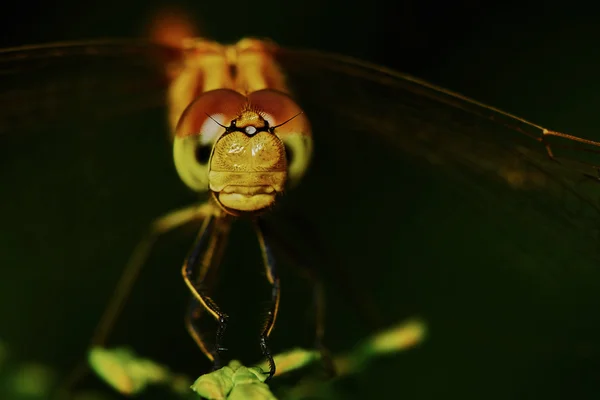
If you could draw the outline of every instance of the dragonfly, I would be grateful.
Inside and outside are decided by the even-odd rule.
[[[7,224],[24,234],[42,230],[33,243],[52,242],[52,230],[66,222],[60,219],[41,226],[34,223],[41,215],[52,221],[55,208],[54,189],[72,199],[74,216],[67,226],[90,235],[89,227],[109,229],[96,219],[73,222],[92,213],[87,203],[92,195],[116,205],[104,186],[111,182],[139,193],[167,174],[158,166],[166,157],[156,151],[151,132],[121,130],[110,144],[106,124],[100,141],[94,133],[96,121],[109,120],[145,108],[166,107],[172,161],[181,182],[203,200],[156,218],[144,240],[138,245],[91,342],[103,344],[121,309],[131,286],[157,237],[191,222],[201,223],[197,237],[181,268],[181,276],[192,298],[185,320],[189,334],[216,369],[221,366],[226,348],[223,341],[230,317],[211,297],[213,274],[223,258],[233,221],[246,218],[253,222],[270,288],[269,306],[258,342],[263,356],[269,361],[269,378],[277,372],[268,343],[280,310],[281,287],[274,248],[281,249],[303,267],[310,265],[269,219],[283,206],[301,210],[320,209],[326,213],[317,224],[330,223],[328,234],[365,264],[383,259],[375,253],[392,253],[410,238],[395,234],[401,224],[415,224],[407,210],[415,210],[415,200],[435,203],[436,210],[451,197],[430,197],[438,189],[419,185],[433,177],[469,198],[496,208],[497,195],[514,205],[538,211],[531,219],[544,222],[548,235],[542,238],[550,248],[563,242],[555,233],[568,231],[575,244],[567,251],[582,254],[591,262],[599,260],[598,234],[600,203],[599,142],[550,129],[399,72],[348,57],[308,50],[287,49],[265,40],[245,39],[228,46],[207,40],[188,38],[178,45],[136,40],[116,40],[63,43],[5,49],[0,54],[2,120],[0,135],[6,154],[2,167],[4,181],[12,184],[26,175],[33,181],[15,190],[4,207]],[[309,267],[304,270],[315,290],[316,346],[327,354],[324,342],[324,293],[318,271]],[[82,248],[78,263],[95,263],[87,254],[98,254],[110,250],[92,243],[77,232]],[[70,136],[39,136],[52,123],[67,112]],[[216,333],[209,339],[196,323],[205,312],[217,322]],[[307,217],[294,218],[304,240],[312,241],[318,229],[306,228]],[[42,205],[25,220],[13,210],[30,205],[33,198]],[[112,174],[107,178],[98,173],[97,155],[102,153]],[[38,250],[60,261],[69,256],[45,245]],[[24,271],[32,271],[27,254],[16,261]],[[445,225],[442,213],[428,223]],[[120,236],[112,234],[101,243],[113,243]],[[26,149],[24,154],[5,149]],[[401,262],[385,268],[402,268]],[[75,240],[68,230],[60,233]],[[139,122],[151,131],[147,121]],[[511,209],[499,207],[500,214]],[[119,197],[133,207],[138,205]]]

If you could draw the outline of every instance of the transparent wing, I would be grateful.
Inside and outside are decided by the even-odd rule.
[[[4,276],[0,281],[2,326],[0,336],[17,349],[18,357],[49,363],[57,368],[68,368],[84,354],[91,330],[97,321],[132,248],[145,232],[151,221],[164,212],[197,200],[181,186],[173,167],[166,116],[165,95],[170,68],[178,68],[179,53],[169,48],[135,40],[111,40],[24,47],[0,51],[0,168],[1,194],[0,263]],[[173,292],[178,293],[180,281],[176,277]],[[167,265],[179,264],[180,256]]]
[[[296,94],[302,101],[312,105],[310,99],[314,97],[314,86],[319,85],[320,107],[346,125],[365,130],[408,152],[434,156],[435,149],[443,148],[448,160],[462,158],[464,162],[478,164],[483,168],[493,169],[501,173],[500,165],[506,166],[507,160],[499,148],[513,150],[525,158],[534,159],[555,173],[574,177],[573,172],[578,171],[585,176],[596,178],[600,164],[600,141],[555,132],[498,109],[489,106],[408,75],[350,58],[312,51],[294,51],[279,49],[279,59],[288,73]]]
[[[581,138],[553,133],[542,127],[400,73],[347,58],[308,51],[280,50],[277,56],[287,73],[292,90],[313,124],[315,159],[304,184],[285,198],[288,205],[311,219],[345,268],[358,277],[363,289],[376,297],[390,321],[419,313],[430,322],[433,335],[426,350],[411,361],[428,367],[417,372],[400,360],[383,373],[379,370],[369,376],[375,382],[393,382],[400,370],[410,376],[407,392],[422,398],[437,398],[442,392],[428,386],[431,381],[463,382],[462,377],[469,376],[468,385],[439,383],[445,388],[473,398],[485,397],[490,386],[499,388],[499,398],[514,396],[513,386],[552,396],[569,386],[524,384],[533,376],[547,382],[566,362],[582,366],[589,351],[597,352],[600,319],[594,315],[596,293],[600,288],[600,181],[597,174],[600,163],[600,138]],[[357,318],[350,316],[334,334],[337,344],[353,345],[347,332],[364,327]],[[521,373],[511,372],[516,364],[527,365]],[[433,378],[428,374],[433,367],[441,376]]]
[[[596,222],[600,208],[599,188],[600,141],[554,132],[520,118],[409,76],[390,70],[347,58],[315,52],[280,50],[279,58],[288,74],[294,93],[309,113],[317,116],[316,138],[332,136],[338,145],[356,145],[359,154],[365,154],[359,147],[371,140],[378,140],[399,150],[404,154],[419,158],[441,169],[468,170],[504,183],[516,193],[535,192],[558,198],[568,192],[580,198],[588,212],[583,217],[590,222]],[[384,174],[377,164],[360,163],[342,166],[377,170]],[[321,121],[329,121],[325,127],[320,127]]]
[[[60,122],[88,121],[152,107],[164,105],[168,70],[176,69],[182,55],[175,49],[147,42],[131,40],[101,40],[95,41],[56,43],[45,45],[12,48],[0,50],[0,104],[2,111],[0,118],[0,133],[4,134],[16,130],[23,130],[42,125]]]

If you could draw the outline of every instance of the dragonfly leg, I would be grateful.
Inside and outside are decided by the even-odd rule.
[[[194,205],[182,209],[171,212],[157,219],[152,223],[148,233],[138,244],[135,248],[129,261],[118,283],[114,294],[111,298],[110,302],[105,311],[92,339],[92,344],[98,346],[104,345],[108,335],[120,313],[142,268],[145,264],[153,245],[160,236],[193,221],[200,221],[206,218],[211,209],[205,205],[200,206]]]
[[[194,296],[192,296],[185,319],[186,327],[190,335],[203,353],[213,364],[213,371],[222,367],[221,363],[220,352],[224,350],[219,343],[215,344],[214,348],[210,348],[197,323],[202,314],[202,311],[206,309]]]
[[[115,288],[114,293],[106,307],[96,327],[91,340],[91,346],[104,346],[110,333],[116,322],[127,300],[135,282],[147,260],[153,245],[160,236],[189,223],[201,220],[207,216],[211,209],[205,204],[200,206],[196,204],[181,209],[175,210],[158,218],[152,222],[146,234],[135,248]],[[55,397],[61,399],[68,398],[71,391],[89,372],[87,357],[84,357],[59,386]]]
[[[265,321],[263,329],[260,336],[260,344],[261,350],[269,365],[269,376],[267,380],[272,378],[276,371],[276,366],[268,345],[268,340],[271,332],[275,324],[279,308],[280,296],[280,283],[279,278],[276,273],[276,269],[275,262],[270,243],[270,238],[265,233],[264,225],[261,219],[258,219],[256,226],[257,233],[265,267],[267,278],[271,286],[271,297],[270,306],[267,312],[267,317]]]
[[[190,334],[201,350],[213,363],[213,369],[218,369],[222,366],[221,359],[222,353],[227,350],[223,345],[223,339],[229,317],[222,311],[209,295],[210,289],[214,275],[208,275],[209,270],[219,262],[224,249],[229,226],[229,222],[226,217],[211,216],[206,219],[190,252],[182,268],[182,276],[193,297],[186,319],[186,325]],[[202,309],[208,311],[218,323],[214,350],[210,350],[196,323],[200,317]],[[195,278],[194,271],[197,267],[199,271]]]
[[[205,253],[202,261],[197,263],[199,268],[195,282],[196,287],[204,287],[203,294],[210,295],[216,279],[217,275],[216,273],[220,265],[223,254],[226,246],[230,224],[226,223],[222,223],[210,237],[210,242]],[[192,295],[185,319],[185,324],[190,335],[204,354],[214,363],[214,356],[216,348],[210,349],[203,337],[198,322],[206,308]],[[213,368],[218,368],[221,366],[213,365]]]
[[[332,355],[324,343],[325,329],[325,313],[326,307],[325,286],[321,276],[315,268],[300,255],[301,253],[285,240],[285,235],[276,231],[272,224],[263,223],[263,233],[269,237],[274,248],[275,248],[288,257],[291,265],[298,269],[299,275],[303,278],[309,281],[313,289],[315,317],[315,347],[320,353],[327,374],[332,377],[336,375],[335,368]]]

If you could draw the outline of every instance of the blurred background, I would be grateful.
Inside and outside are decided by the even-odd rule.
[[[573,232],[558,229],[567,211],[555,205],[528,220],[525,216],[537,206],[517,199],[509,206],[502,205],[503,196],[486,196],[486,203],[477,203],[470,196],[477,188],[430,181],[433,169],[405,184],[424,189],[391,213],[395,222],[373,231],[365,230],[376,195],[341,207],[354,213],[344,221],[341,211],[329,215],[326,234],[339,253],[344,251],[349,272],[360,279],[363,290],[374,297],[389,324],[418,314],[430,323],[430,338],[421,346],[382,362],[370,372],[336,383],[339,398],[380,398],[387,396],[421,399],[460,397],[467,399],[546,398],[596,398],[600,390],[599,304],[598,231],[591,227]],[[384,2],[308,1],[285,4],[273,1],[167,2],[154,1],[46,2],[35,0],[2,7],[0,47],[56,41],[110,37],[141,37],[149,20],[160,7],[179,6],[191,13],[203,35],[228,43],[244,36],[270,37],[283,46],[311,48],[349,55],[403,71],[551,128],[591,139],[600,139],[595,124],[600,101],[597,78],[600,62],[596,48],[600,34],[592,13],[573,5],[510,5],[476,1],[438,2]],[[112,151],[113,144],[100,140],[82,144],[95,156],[109,155],[110,161],[85,164],[102,185],[95,196],[68,198],[72,181],[58,179],[60,197],[36,188],[25,191],[14,174],[1,181],[3,200],[2,259],[0,285],[0,339],[7,345],[7,360],[1,370],[8,377],[20,363],[44,363],[60,376],[84,354],[94,327],[133,246],[153,217],[195,200],[178,181],[171,164],[163,117],[155,112],[130,123],[156,130],[157,143],[144,139],[135,163],[143,165],[148,174],[131,183],[118,175],[131,155]],[[158,245],[111,339],[111,345],[131,345],[137,352],[195,377],[211,367],[184,332],[183,319],[187,296],[178,267],[193,238],[193,231],[168,235]],[[232,308],[253,297],[253,282],[263,278],[257,248],[249,227],[243,224],[233,232],[230,257],[223,267],[223,303]],[[274,332],[273,346],[278,350],[310,344],[310,293],[293,274],[282,273],[289,299]],[[346,351],[373,330],[360,321],[333,289],[328,310],[330,317],[327,336],[334,352]],[[250,363],[260,354],[244,324],[231,323],[233,349]],[[14,159],[44,157],[23,147],[14,149],[0,148]],[[45,151],[73,155],[60,143],[60,132]],[[103,384],[89,377],[82,386],[101,389]],[[339,227],[346,225],[354,242],[345,242]],[[478,189],[495,193],[484,181]],[[18,224],[21,216],[38,223]],[[242,311],[239,321],[253,320]],[[23,181],[32,180],[23,168]],[[119,129],[117,122],[104,128]]]

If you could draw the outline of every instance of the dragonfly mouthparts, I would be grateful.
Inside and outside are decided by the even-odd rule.
[[[224,206],[228,209],[249,212],[259,211],[267,208],[273,205],[276,199],[278,193],[283,191],[286,177],[286,171],[256,172],[249,173],[247,172],[209,171],[209,184],[210,190],[214,192],[216,199]]]
[[[243,195],[250,196],[258,194],[270,194],[275,192],[275,188],[270,185],[245,186],[242,185],[228,185],[220,192],[225,193],[235,193]]]
[[[245,188],[241,191],[225,192],[216,193],[216,197],[221,204],[228,209],[246,212],[256,212],[267,208],[273,205],[275,201],[276,192],[267,193],[263,192],[257,193],[247,194],[248,189],[255,189],[253,188]],[[239,190],[237,187],[235,190]]]

